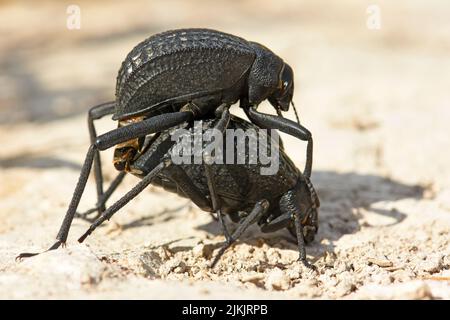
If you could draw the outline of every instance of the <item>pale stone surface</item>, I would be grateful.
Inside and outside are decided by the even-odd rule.
[[[401,284],[386,286],[382,286],[373,284],[362,287],[359,292],[359,298],[366,299],[390,299],[388,300],[397,299],[429,299],[433,298],[433,296],[429,286],[425,283],[420,281],[413,281]]]

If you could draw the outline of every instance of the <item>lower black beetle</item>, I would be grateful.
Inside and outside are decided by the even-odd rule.
[[[172,138],[175,130],[192,128],[192,123],[187,123],[148,137],[146,141],[138,140],[123,147],[118,146],[115,151],[115,162],[122,162],[124,155],[132,152],[134,156],[131,162],[127,160],[125,164],[117,165],[142,179],[134,188],[100,215],[95,218],[90,228],[79,240],[81,242],[101,224],[115,213],[150,184],[160,186],[169,191],[190,199],[203,210],[217,214],[226,238],[226,243],[214,260],[213,266],[226,249],[253,223],[257,223],[263,232],[272,232],[286,227],[297,239],[300,260],[307,266],[311,266],[306,259],[304,244],[313,240],[318,228],[318,214],[319,200],[310,181],[296,167],[284,151],[282,145],[278,146],[272,136],[268,138],[260,128],[235,116],[231,116],[226,109],[219,119],[206,119],[202,121],[202,134],[209,129],[214,128],[221,131],[225,140],[225,129],[241,129],[245,131],[248,139],[263,142],[254,153],[260,155],[259,150],[271,149],[278,154],[278,170],[272,175],[260,175],[261,164],[259,158],[250,163],[250,148],[245,153],[244,164],[221,164],[211,162],[208,155],[202,151],[203,163],[199,164],[173,164],[174,150],[181,145]],[[95,212],[99,206],[103,206],[123,178],[125,171],[122,171],[112,183],[95,208],[87,213]],[[223,214],[229,215],[234,222],[239,222],[237,229],[230,235],[223,221]],[[230,150],[222,147],[221,152],[224,160]],[[233,140],[233,155],[236,154],[238,140]],[[190,132],[184,131],[184,135],[194,135]],[[203,142],[202,150],[206,149],[206,142]],[[22,254],[28,256],[33,254]]]

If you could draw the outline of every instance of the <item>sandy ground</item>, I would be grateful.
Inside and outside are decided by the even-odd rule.
[[[255,1],[230,4],[224,1],[215,2],[213,7],[205,1],[149,1],[128,3],[78,2],[82,13],[81,30],[66,30],[66,5],[62,2],[44,2],[37,7],[25,2],[1,2],[0,10],[0,163],[0,298],[290,298],[369,298],[450,299],[450,146],[449,141],[450,99],[450,24],[448,20],[448,4],[442,1],[376,1],[382,13],[381,30],[373,31],[366,27],[366,7],[374,1],[348,1],[341,5],[315,1]],[[254,227],[227,252],[213,270],[207,266],[224,239],[216,222],[188,201],[151,186],[81,245],[75,241],[88,226],[86,222],[75,219],[66,248],[18,262],[13,258],[22,251],[41,251],[52,244],[75,185],[88,143],[86,111],[90,105],[113,99],[116,73],[124,56],[138,42],[154,32],[183,26],[205,26],[220,29],[266,44],[291,64],[296,73],[296,101],[304,124],[313,132],[315,143],[313,182],[321,199],[320,228],[315,241],[307,247],[308,257],[318,268],[317,273],[306,269],[296,262],[296,247],[288,233],[262,234]],[[301,169],[305,145],[285,136],[288,152]],[[95,202],[95,185],[91,177],[79,209],[89,209]],[[115,176],[109,152],[102,157],[108,182]],[[115,195],[116,199],[138,181],[130,175]],[[99,121],[99,131],[103,132],[116,126],[110,119]],[[242,114],[234,107],[232,113]]]

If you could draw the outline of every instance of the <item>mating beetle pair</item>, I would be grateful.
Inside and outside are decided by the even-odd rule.
[[[202,210],[216,214],[226,238],[226,243],[214,260],[213,265],[225,250],[229,246],[253,223],[257,223],[263,232],[272,232],[286,227],[298,240],[300,259],[307,264],[304,243],[312,241],[317,230],[319,200],[309,180],[296,167],[280,145],[257,126],[224,112],[222,118],[202,119],[202,134],[212,128],[219,130],[225,140],[225,129],[245,131],[249,149],[251,145],[250,141],[259,141],[259,145],[253,144],[259,150],[249,150],[244,153],[245,158],[242,164],[227,164],[222,161],[218,163],[212,162],[209,154],[203,153],[204,160],[198,164],[192,162],[177,164],[172,161],[173,154],[178,152],[184,155],[181,146],[184,135],[177,135],[181,142],[173,139],[177,130],[185,129],[183,134],[190,136],[187,140],[192,141],[194,132],[185,130],[192,128],[192,122],[185,123],[150,137],[140,143],[136,141],[135,146],[139,145],[134,158],[125,167],[127,171],[143,179],[134,188],[115,204],[110,207],[94,220],[90,228],[79,240],[81,242],[102,223],[107,220],[124,205],[151,184],[162,187],[166,190],[190,199]],[[257,155],[253,162],[249,158],[269,149],[278,156],[278,171],[274,174],[261,174],[262,163]],[[121,171],[94,210],[105,204],[109,197],[123,177],[125,171]],[[219,148],[224,160],[231,152],[234,158],[240,140],[234,139],[231,146]],[[239,224],[236,230],[230,235],[223,219],[223,215],[227,215],[235,222]],[[208,142],[202,141],[202,151],[208,147]],[[194,156],[191,152],[187,156]],[[93,211],[89,210],[85,216]]]
[[[99,216],[80,242],[97,226],[115,213],[149,184],[168,181],[201,208],[218,213],[218,218],[222,222],[222,211],[247,212],[242,216],[230,215],[236,221],[242,221],[237,230],[230,236],[224,227],[228,246],[252,223],[257,221],[263,230],[268,232],[285,227],[295,230],[298,240],[301,260],[306,263],[304,240],[311,240],[317,229],[317,215],[318,199],[309,180],[312,164],[312,137],[308,130],[299,124],[282,117],[280,112],[289,110],[293,95],[293,71],[284,61],[262,45],[231,35],[209,29],[183,29],[161,33],[151,37],[141,43],[130,52],[120,68],[116,88],[116,101],[96,106],[90,110],[88,119],[91,142],[77,185],[57,237],[57,242],[48,249],[55,249],[66,242],[71,223],[74,218],[92,166],[94,170],[97,186],[98,204],[95,209]],[[256,176],[249,166],[240,165],[235,168],[255,187],[251,193],[234,195],[236,205],[230,205],[225,193],[232,191],[224,180],[232,175],[227,168],[224,174],[218,174],[219,167],[205,165],[200,167],[172,165],[167,157],[167,133],[173,128],[196,119],[204,119],[207,128],[213,127],[223,132],[227,127],[277,129],[308,142],[305,168],[302,175],[280,147],[279,151],[286,168],[272,178],[285,186],[281,189],[273,187],[263,192],[257,186],[267,185],[262,175]],[[104,193],[99,151],[116,146],[114,164],[117,169],[123,170],[112,183],[108,190]],[[105,203],[124,176],[127,171],[141,176],[142,180],[122,198],[107,209]],[[97,137],[94,120],[111,114],[120,123],[118,128]],[[253,125],[230,116],[229,107],[238,101]],[[265,98],[269,100],[277,112],[278,116],[260,113],[255,109]],[[193,178],[204,175],[205,179],[200,183]],[[253,199],[242,209],[242,200]],[[18,257],[25,257],[35,255],[24,253]],[[152,149],[159,144],[163,149]]]

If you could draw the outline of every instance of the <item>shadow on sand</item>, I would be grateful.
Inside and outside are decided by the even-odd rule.
[[[344,235],[355,233],[361,229],[360,220],[358,209],[364,208],[378,214],[392,218],[393,224],[397,224],[406,218],[407,214],[396,210],[384,210],[370,207],[376,202],[391,202],[407,198],[418,199],[423,198],[424,188],[416,185],[409,185],[386,178],[374,175],[351,173],[338,173],[330,171],[319,171],[314,173],[312,180],[321,200],[321,207],[319,213],[319,231],[314,241],[308,245],[307,252],[316,258],[322,256],[324,251],[332,251],[334,247],[333,243]],[[258,227],[255,225],[250,227],[240,240],[246,243],[257,245],[261,238],[272,247],[297,250],[296,241],[286,229],[270,234],[264,234],[260,232]],[[180,216],[180,212],[191,204],[188,202],[181,206],[158,213],[142,217],[121,227],[127,229],[147,226],[168,221]],[[197,229],[205,231],[214,236],[223,234],[218,222],[212,219],[206,224],[200,225]],[[232,230],[237,226],[227,219],[228,228]],[[320,242],[326,238],[330,244],[325,246]],[[187,247],[182,249],[190,251],[191,247]]]
[[[312,180],[318,192],[321,202],[319,213],[319,231],[315,239],[308,247],[307,252],[316,257],[321,256],[325,250],[333,250],[333,243],[344,235],[355,233],[361,229],[360,220],[358,209],[364,208],[381,215],[392,218],[394,225],[406,219],[407,214],[396,209],[386,210],[370,207],[378,202],[390,202],[408,198],[419,199],[423,198],[424,188],[420,186],[404,184],[391,179],[373,175],[350,173],[338,173],[330,171],[318,171],[313,174]],[[259,238],[264,238],[266,242],[273,247],[286,248],[296,250],[296,240],[285,230],[270,234],[262,234],[255,225],[240,240],[249,243],[253,243]],[[198,228],[216,235],[222,234],[217,221],[212,221],[206,224]],[[321,239],[327,239],[331,244],[326,246],[321,244]]]
[[[77,171],[81,171],[81,164],[66,160],[50,156],[40,156],[32,154],[25,153],[11,157],[0,159],[0,168],[8,169],[15,168],[26,168],[41,169],[64,168],[68,168]]]

